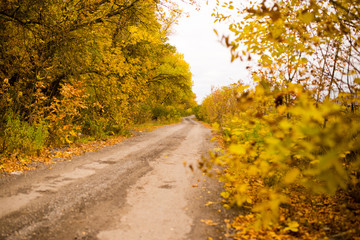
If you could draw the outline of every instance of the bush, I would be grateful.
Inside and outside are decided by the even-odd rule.
[[[152,116],[152,111],[151,106],[147,105],[141,105],[140,108],[136,114],[134,120],[134,122],[138,124],[142,124],[146,122],[151,120],[153,115]]]
[[[180,110],[172,106],[164,106],[160,105],[153,108],[152,109],[153,120],[167,121],[176,120],[180,118],[183,114],[181,114]]]
[[[340,105],[335,101],[325,100],[317,105],[311,94],[298,85],[289,84],[288,88],[283,88],[280,93],[259,85],[252,91],[245,93],[239,93],[237,111],[236,113],[226,112],[218,123],[229,153],[213,159],[215,163],[226,167],[222,177],[225,182],[226,190],[226,196],[231,204],[235,204],[243,207],[250,205],[252,210],[258,217],[258,226],[266,227],[277,222],[280,218],[279,209],[282,204],[287,204],[290,198],[290,189],[301,187],[314,196],[318,194],[334,194],[341,189],[346,191],[348,186],[352,186],[352,195],[356,196],[358,179],[354,174],[359,171],[360,160],[358,155],[360,147],[359,141],[360,133],[359,114],[355,112],[349,112],[346,107]],[[287,96],[292,101],[276,106],[275,100],[280,96]],[[216,102],[222,110],[228,105],[228,101]],[[253,195],[249,189],[254,189],[254,183],[257,183],[257,194]],[[214,106],[213,102],[209,102],[208,106]]]
[[[6,124],[4,133],[3,148],[3,153],[7,155],[13,154],[24,155],[30,155],[35,153],[39,153],[40,150],[46,146],[48,135],[48,129],[47,125],[43,122],[35,125],[32,125],[24,121],[21,121],[18,116],[14,117],[12,114],[8,116]]]
[[[157,120],[163,118],[167,118],[165,117],[169,114],[168,113],[167,109],[163,106],[157,106],[153,108],[152,109],[152,116],[153,120]]]
[[[84,134],[95,138],[96,139],[100,139],[104,138],[107,134],[106,135],[106,131],[108,127],[108,123],[107,123],[106,119],[100,117],[96,119],[97,118],[94,118],[88,117],[84,119],[84,122],[82,128],[82,134]]]

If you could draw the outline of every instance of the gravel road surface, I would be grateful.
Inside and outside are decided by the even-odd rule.
[[[217,213],[221,207],[218,191],[220,191],[220,184],[204,175],[196,168],[198,160],[212,148],[210,141],[211,131],[187,116],[181,124],[165,126],[149,133],[143,133],[139,136],[128,139],[119,144],[80,156],[17,176],[5,176],[0,179],[0,239],[96,239],[100,240],[135,239],[207,239],[211,237],[218,239],[224,229]],[[208,206],[204,206],[209,200],[216,203]],[[189,167],[189,163],[195,168],[193,172]],[[187,167],[183,166],[186,161]]]

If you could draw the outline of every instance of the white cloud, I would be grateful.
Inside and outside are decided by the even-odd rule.
[[[204,4],[199,12],[193,9],[189,9],[190,17],[181,19],[178,25],[174,26],[173,33],[169,38],[169,42],[177,48],[179,52],[184,54],[185,59],[190,65],[193,76],[194,85],[193,90],[197,97],[199,104],[211,91],[212,86],[217,87],[224,86],[241,80],[248,82],[250,78],[246,68],[246,64],[239,61],[232,63],[230,61],[231,56],[229,50],[219,42],[220,37],[216,36],[213,30],[214,28],[218,30],[219,34],[224,33],[229,33],[227,24],[214,24],[214,20],[211,16],[212,8]]]

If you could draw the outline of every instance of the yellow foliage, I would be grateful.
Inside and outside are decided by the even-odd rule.
[[[238,84],[240,91],[234,91],[236,86],[223,87],[214,91],[204,101],[200,112],[201,117],[210,122],[218,122],[218,132],[223,136],[227,153],[224,157],[213,156],[212,164],[220,163],[225,169],[220,177],[225,183],[225,192],[221,194],[227,198],[227,205],[236,204],[249,211],[248,215],[237,217],[232,226],[237,231],[233,237],[237,239],[320,239],[340,235],[355,239],[359,234],[359,221],[354,212],[360,211],[358,204],[351,213],[343,207],[344,203],[339,198],[347,198],[347,194],[357,198],[351,191],[360,192],[359,174],[360,160],[360,123],[359,104],[360,100],[359,73],[359,41],[354,41],[360,30],[358,4],[353,1],[285,1],[281,0],[240,2],[235,5],[231,1],[219,0],[214,11],[215,22],[227,21],[233,37],[223,37],[233,59],[257,59],[258,64],[250,68],[255,87],[245,90],[242,84]],[[326,206],[320,205],[322,198],[326,199]],[[259,231],[252,231],[255,226]],[[316,199],[314,204],[310,199]],[[244,16],[238,19],[239,14]]]
[[[126,134],[128,128],[135,123],[141,123],[155,119],[171,121],[175,121],[184,115],[192,113],[191,109],[196,105],[192,85],[191,74],[189,66],[175,48],[166,42],[170,27],[182,13],[175,1],[171,0],[154,1],[150,0],[136,1],[104,1],[59,1],[49,4],[49,1],[37,1],[25,0],[20,2],[8,1],[0,6],[0,11],[5,18],[0,18],[0,24],[4,30],[0,34],[1,43],[0,95],[0,155],[11,155],[13,149],[26,155],[28,146],[36,145],[36,151],[43,147],[52,146],[68,145],[79,141],[83,138],[101,139],[111,135]],[[9,119],[16,119],[22,127],[17,132]],[[5,141],[10,135],[12,141]]]
[[[213,93],[217,96],[231,96],[235,99],[236,107],[233,112],[224,112],[225,118],[217,118],[222,120],[216,123],[218,131],[223,134],[227,149],[227,154],[221,157],[213,156],[213,163],[222,163],[226,168],[220,178],[225,182],[225,191],[221,194],[230,204],[234,204],[250,209],[255,214],[253,226],[258,229],[263,229],[280,223],[282,204],[288,204],[292,196],[289,190],[297,186],[301,186],[312,194],[324,193],[333,194],[339,189],[346,189],[353,175],[358,169],[360,158],[349,158],[349,153],[355,154],[360,147],[358,134],[360,129],[359,113],[352,114],[343,110],[337,102],[327,100],[320,104],[316,102],[306,90],[301,90],[300,86],[292,85],[279,91],[272,91],[261,85],[254,89],[241,93],[233,92],[226,87]],[[229,103],[225,97],[221,101],[217,98],[208,98],[205,104],[212,106],[216,99],[219,110]],[[289,220],[284,232],[299,232],[300,223]],[[276,106],[277,96],[293,96],[291,103]],[[210,111],[214,111],[211,107]]]

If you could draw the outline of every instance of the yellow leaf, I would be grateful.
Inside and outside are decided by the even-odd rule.
[[[281,106],[278,106],[277,111],[278,109],[279,114],[282,114],[286,111],[287,107],[283,105],[279,105]]]
[[[293,168],[295,169],[292,169],[286,174],[284,178],[284,182],[285,184],[289,184],[293,183],[296,179],[300,172],[297,168]]]
[[[225,198],[229,198],[230,194],[227,192],[221,192],[220,196],[221,195],[223,198],[227,199]]]
[[[248,170],[248,174],[249,176],[256,175],[259,171],[257,167],[255,166],[250,166]]]
[[[204,224],[211,226],[215,226],[219,224],[217,223],[216,223],[212,220],[208,219],[208,220],[201,219],[201,222],[206,223]]]
[[[307,13],[302,14],[300,19],[306,24],[310,24],[314,19],[315,17],[314,13],[310,12],[305,12]]]
[[[283,230],[287,231],[298,232],[299,223],[295,221],[292,221],[288,223],[288,227],[287,227]]]
[[[243,145],[235,144],[234,144],[229,147],[229,151],[230,153],[235,154],[242,155],[246,153],[246,151]]]
[[[208,206],[216,203],[213,202],[211,201],[208,201],[205,205],[206,206]]]

